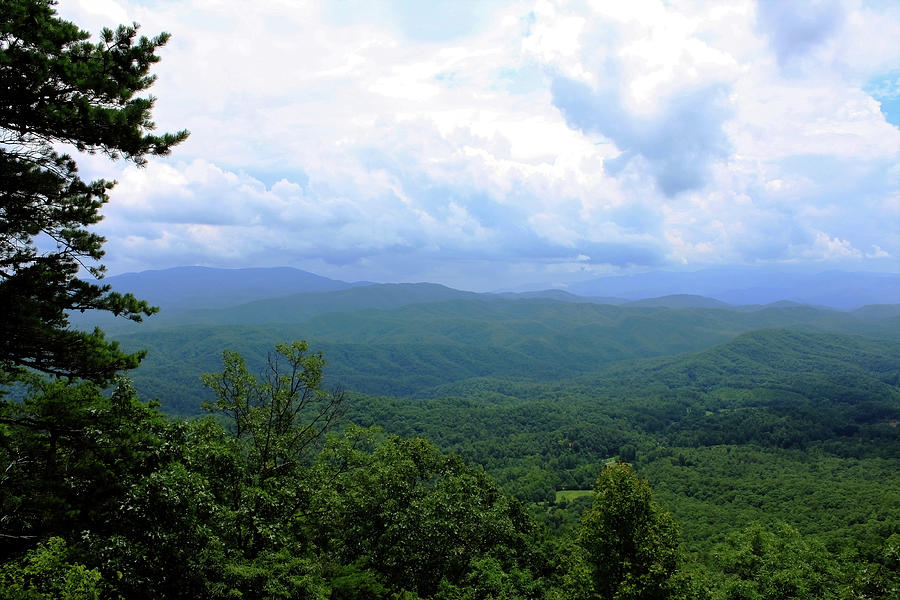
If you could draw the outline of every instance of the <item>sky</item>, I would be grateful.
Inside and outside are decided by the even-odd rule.
[[[136,21],[145,35],[173,34],[156,67],[154,120],[158,131],[191,130],[190,138],[165,159],[155,158],[144,168],[95,156],[77,156],[82,175],[118,180],[98,229],[105,237],[109,274],[188,265],[221,267],[290,266],[349,281],[431,281],[480,292],[535,284],[558,287],[606,275],[731,265],[900,272],[900,2],[863,0],[759,1],[632,0],[624,2],[350,0],[326,2],[275,0],[59,0],[58,13],[96,35],[103,27]]]

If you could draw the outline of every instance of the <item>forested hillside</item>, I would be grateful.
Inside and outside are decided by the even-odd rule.
[[[851,336],[770,330],[743,334],[732,341],[696,354],[615,365],[597,374],[557,383],[531,384],[480,378],[443,388],[444,395],[429,399],[358,398],[356,419],[384,424],[389,430],[408,435],[424,435],[484,466],[511,492],[534,503],[555,500],[558,490],[590,488],[595,464],[617,455],[632,461],[665,494],[684,525],[690,546],[707,549],[735,525],[756,520],[802,523],[830,540],[835,550],[890,531],[900,518],[897,470],[900,446],[896,423],[900,414],[896,342],[876,342]],[[553,509],[548,514],[556,522],[573,519]],[[875,527],[881,534],[850,532],[850,528]],[[822,506],[834,506],[826,526]]]
[[[141,394],[157,395],[170,413],[189,415],[198,413],[202,388],[199,376],[215,368],[224,347],[244,353],[256,368],[275,339],[307,339],[329,357],[330,367],[327,382],[369,394],[432,396],[444,393],[445,386],[480,377],[540,383],[567,380],[604,369],[615,362],[698,351],[726,342],[741,333],[761,329],[786,328],[803,331],[859,334],[880,339],[900,339],[900,317],[868,311],[844,312],[803,306],[727,308],[697,308],[635,307],[538,299],[510,299],[470,295],[469,299],[442,300],[447,294],[459,292],[439,287],[368,286],[331,294],[311,294],[242,305],[228,314],[244,316],[236,322],[208,323],[219,312],[203,312],[195,320],[183,314],[177,326],[152,328],[115,336],[126,349],[149,349],[149,354],[134,379]],[[382,307],[386,297],[402,305],[388,310]],[[409,290],[420,290],[430,301],[414,303],[418,296]],[[342,298],[353,298],[350,308],[344,308]]]

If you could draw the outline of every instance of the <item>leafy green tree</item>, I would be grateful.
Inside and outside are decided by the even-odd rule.
[[[444,456],[423,439],[389,438],[381,441],[377,432],[352,427],[319,450],[319,440],[342,412],[343,394],[321,390],[323,359],[303,342],[277,345],[262,376],[252,376],[240,354],[225,351],[223,371],[203,377],[217,397],[205,407],[220,417],[197,420],[188,426],[188,468],[203,475],[213,498],[211,529],[223,544],[221,594],[245,597],[418,598],[540,597],[542,571],[551,556],[536,541],[534,524],[519,503],[500,492],[482,471],[467,467],[458,456]]]
[[[852,583],[850,597],[854,600],[872,600],[876,599],[897,600],[900,596],[900,534],[894,533],[885,542],[875,563],[858,563],[854,565],[855,571]]]
[[[0,465],[4,465],[0,479],[0,559],[18,574],[27,574],[34,557],[50,555],[34,546],[56,537],[66,544],[65,561],[101,574],[106,588],[127,598],[202,597],[212,582],[222,579],[218,567],[222,546],[209,523],[218,515],[205,478],[185,467],[186,426],[168,421],[156,406],[139,401],[129,380],[121,378],[110,396],[92,382],[70,383],[61,379],[48,380],[31,373],[32,390],[22,402],[0,402]],[[41,577],[24,578],[21,587]]]
[[[203,381],[215,394],[216,399],[203,405],[218,418],[199,419],[188,426],[186,459],[188,470],[203,477],[214,517],[207,522],[212,536],[222,544],[222,594],[241,594],[245,597],[320,597],[326,586],[312,557],[302,519],[319,484],[312,467],[319,440],[342,413],[343,392],[328,392],[321,388],[325,361],[320,353],[309,352],[306,342],[279,344],[269,356],[264,373],[258,377],[250,373],[242,356],[229,350],[223,353],[223,372],[204,375]]]
[[[343,395],[342,391],[328,392],[321,388],[325,360],[320,353],[310,353],[306,342],[298,341],[290,344],[277,344],[275,352],[269,355],[265,372],[260,379],[250,373],[242,356],[229,350],[223,353],[224,370],[220,373],[203,375],[203,381],[216,395],[215,401],[205,403],[204,408],[224,416],[234,438],[221,442],[232,454],[225,485],[219,489],[223,501],[233,509],[238,529],[237,548],[251,552],[264,545],[272,533],[260,523],[276,524],[287,523],[296,509],[304,469],[313,461],[311,450],[342,412]]]
[[[0,482],[0,557],[6,557],[52,535],[67,536],[78,532],[104,535],[116,529],[120,522],[110,517],[118,511],[126,492],[134,482],[171,461],[180,434],[155,407],[139,401],[129,381],[122,377],[111,396],[104,395],[97,385],[89,382],[71,384],[64,380],[47,380],[30,373],[30,392],[22,402],[0,402],[0,464],[3,468]]]
[[[308,525],[312,541],[321,549],[323,558],[336,565],[332,581],[344,589],[340,597],[387,597],[404,591],[425,598],[518,598],[541,597],[544,571],[552,569],[551,553],[544,547],[533,523],[519,502],[503,494],[483,471],[466,466],[459,457],[443,455],[427,441],[392,436],[377,443],[370,432],[358,432],[334,441],[320,456],[318,464],[328,476],[310,508]],[[352,596],[346,590],[348,580],[374,590],[382,589],[383,596]]]
[[[715,600],[824,600],[841,597],[841,574],[834,559],[821,544],[812,538],[805,537],[789,525],[782,523],[771,529],[755,523],[729,536],[727,540],[715,548],[715,563],[723,574],[714,596]]]
[[[653,600],[674,597],[681,591],[676,569],[678,558],[678,528],[672,517],[653,500],[649,483],[638,476],[629,464],[618,462],[605,467],[596,481],[592,506],[582,515],[582,524],[576,540],[576,555],[570,568],[569,583],[574,596],[615,600]]]
[[[82,152],[105,154],[112,159],[124,158],[142,166],[149,155],[164,155],[188,136],[187,131],[158,135],[151,134],[154,98],[136,96],[155,82],[149,68],[160,59],[155,52],[170,38],[165,32],[154,38],[137,37],[137,25],[103,30],[99,43],[89,42],[90,34],[57,17],[51,0],[5,0],[0,3],[0,383],[8,382],[24,366],[51,374],[81,377],[102,383],[109,381],[118,370],[136,367],[142,355],[125,353],[99,330],[84,332],[68,329],[67,311],[97,309],[138,320],[156,310],[131,295],[111,292],[109,287],[78,279],[81,267],[97,278],[102,277],[103,238],[88,228],[101,219],[100,210],[115,182],[101,180],[83,182],[72,157],[55,149],[66,144]]]
[[[67,561],[101,573],[111,592],[129,598],[278,597],[326,597],[327,585],[305,541],[307,536],[299,516],[320,484],[308,471],[313,460],[312,445],[338,413],[342,396],[321,391],[322,356],[306,352],[306,344],[281,345],[262,381],[248,375],[241,359],[231,355],[225,374],[206,378],[219,394],[211,409],[232,410],[231,432],[213,418],[187,423],[169,422],[155,406],[140,402],[129,381],[121,377],[112,395],[105,395],[95,382],[69,383],[65,378],[47,379],[33,373],[26,376],[33,387],[22,402],[0,402],[0,464],[8,465],[0,473],[0,560],[9,561],[11,582],[35,597],[44,597],[18,583],[24,553],[52,535],[68,543]]]
[[[225,578],[225,548],[215,522],[221,517],[221,510],[214,500],[207,481],[201,474],[187,467],[183,460],[184,441],[180,439],[174,459],[141,477],[133,479],[118,497],[119,507],[107,513],[108,518],[115,514],[114,527],[96,532],[82,533],[80,541],[91,565],[96,565],[122,597],[131,599],[180,598],[200,598],[212,596]]]
[[[58,537],[53,537],[26,554],[21,560],[4,564],[0,568],[0,596],[8,600],[98,600],[105,589],[102,576],[96,569],[88,569],[84,565],[71,562],[70,557],[71,552],[64,540]]]

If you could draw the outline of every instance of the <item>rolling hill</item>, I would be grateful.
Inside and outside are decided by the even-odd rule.
[[[218,311],[185,314],[179,326],[139,328],[133,333],[116,335],[127,349],[148,348],[149,356],[133,377],[141,392],[162,396],[170,411],[194,414],[204,391],[199,382],[200,374],[218,369],[223,348],[237,350],[258,364],[275,342],[306,338],[314,349],[323,351],[329,363],[328,383],[370,394],[430,396],[452,383],[480,377],[532,381],[558,381],[594,373],[615,362],[699,351],[727,341],[739,334],[760,329],[788,328],[814,332],[850,333],[884,337],[900,332],[900,324],[894,319],[859,318],[851,313],[800,306],[766,307],[754,310],[620,306],[538,299],[511,299],[473,294],[425,284],[377,285],[261,301]],[[392,308],[359,308],[366,305]]]

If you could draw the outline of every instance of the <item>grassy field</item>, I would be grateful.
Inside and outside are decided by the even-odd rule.
[[[555,501],[557,504],[563,501],[569,502],[577,498],[591,495],[592,490],[588,489],[589,490],[560,490],[556,492]]]

